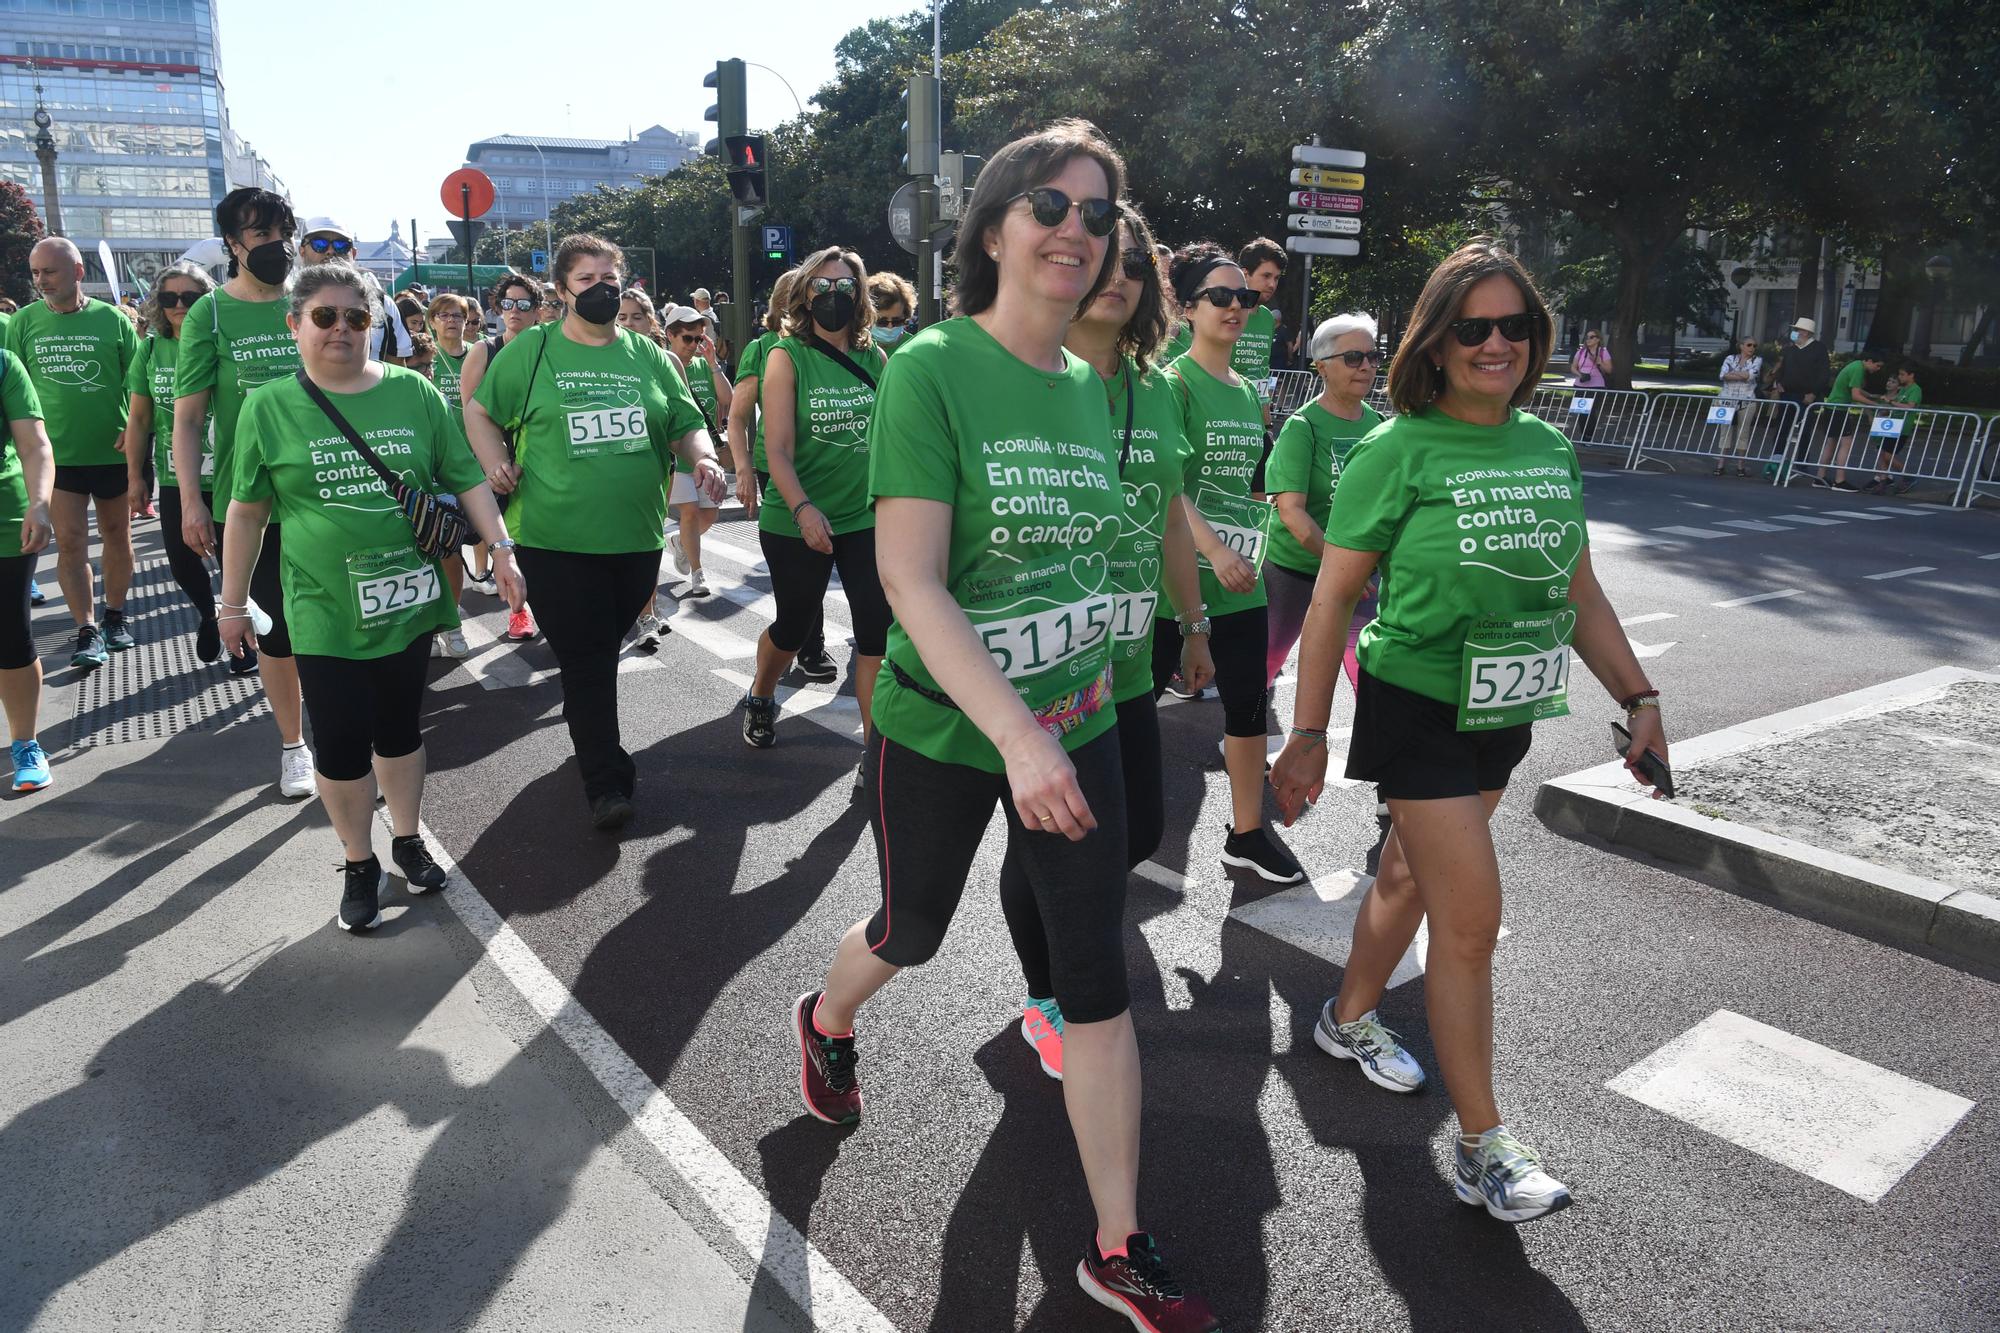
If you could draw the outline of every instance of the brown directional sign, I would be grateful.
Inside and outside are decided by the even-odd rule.
[[[1318,211],[1357,214],[1363,210],[1364,199],[1361,195],[1307,190],[1295,190],[1289,194],[1289,205],[1294,208]]]

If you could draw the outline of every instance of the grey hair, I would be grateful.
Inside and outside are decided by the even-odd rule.
[[[1368,314],[1356,312],[1335,315],[1321,322],[1314,331],[1310,346],[1311,359],[1317,361],[1333,354],[1335,343],[1348,333],[1365,332],[1373,344],[1380,338],[1378,322]]]
[[[158,296],[165,281],[175,278],[184,279],[194,284],[201,295],[213,292],[216,284],[208,271],[191,261],[181,260],[160,271],[140,308],[141,321],[145,329],[157,336],[173,337],[170,325],[158,302]]]
[[[341,287],[354,293],[371,313],[379,313],[382,306],[380,285],[373,276],[349,264],[337,262],[329,262],[294,269],[286,285],[288,314],[295,320],[302,318],[309,298],[330,287]]]

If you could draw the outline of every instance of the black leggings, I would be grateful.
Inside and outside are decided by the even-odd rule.
[[[1164,832],[1164,808],[1160,740],[1155,701],[1149,694],[1117,704],[1119,747],[1126,794],[1127,836],[1126,866],[1128,870],[1149,858],[1159,845]],[[1039,907],[1012,838],[1000,874],[1000,904],[1022,968],[1029,998],[1044,999],[1053,995],[1048,939]]]
[[[186,545],[182,532],[181,491],[176,485],[161,487],[158,502],[162,538],[171,571],[178,585],[205,622],[216,617],[215,599],[210,571],[205,560]],[[203,493],[204,502],[213,512],[213,500],[209,494]]]
[[[864,769],[882,883],[882,905],[866,924],[865,939],[876,956],[897,968],[919,965],[935,955],[963,893],[968,873],[997,802],[1007,823],[1009,857],[1018,857],[1047,937],[1052,992],[1069,1022],[1087,1023],[1114,1019],[1129,1007],[1123,938],[1127,837],[1119,732],[1117,728],[1069,753],[1081,791],[1099,826],[1075,843],[1059,833],[1025,829],[1013,804],[1006,775],[931,759],[878,735],[865,754]]]
[[[1269,689],[1265,676],[1268,628],[1268,608],[1260,606],[1212,618],[1210,649],[1216,672],[1215,683],[1224,708],[1226,737],[1262,737],[1266,735],[1266,707]],[[1161,618],[1155,620],[1153,661],[1154,691],[1156,698],[1179,666],[1181,642],[1177,621]]]
[[[784,653],[796,653],[821,624],[821,610],[832,570],[837,566],[853,620],[856,651],[860,656],[879,657],[885,653],[890,611],[875,563],[875,533],[873,527],[833,536],[830,556],[812,550],[803,538],[759,531],[760,542],[772,584],[777,613],[769,629],[772,644]]]
[[[617,693],[618,658],[625,634],[656,595],[661,552],[657,550],[609,554],[588,554],[520,546],[515,554],[528,586],[538,623],[559,663],[564,716],[575,749],[587,801],[611,794],[633,795],[637,766],[621,745]]]
[[[810,625],[804,637],[799,653],[803,655],[810,651],[814,656],[823,655],[826,651],[822,602],[814,604]],[[762,495],[770,486],[770,474],[759,470],[756,474],[758,481],[758,495]]]
[[[280,574],[282,559],[282,542],[280,525],[270,522],[266,527],[249,588],[249,595],[272,620],[271,632],[257,634],[257,649],[263,657],[290,658],[293,654],[285,613]],[[219,551],[223,549],[227,539],[224,523],[214,523]]]
[[[36,661],[37,655],[32,634],[29,589],[38,555],[0,557],[0,671],[28,667]]]
[[[371,772],[371,755],[390,760],[412,754],[422,746],[420,717],[433,636],[427,630],[400,650],[379,658],[359,659],[313,654],[295,656],[304,706],[311,723],[316,772],[331,781],[356,781]]]

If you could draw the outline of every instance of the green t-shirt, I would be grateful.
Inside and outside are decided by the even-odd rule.
[[[1851,404],[1855,402],[1853,391],[1861,385],[1866,373],[1862,360],[1856,359],[1845,364],[1836,377],[1826,399],[1829,404]]]
[[[144,395],[150,400],[152,412],[152,432],[156,474],[161,487],[179,485],[172,454],[173,423],[177,393],[177,362],[180,345],[177,339],[154,334],[142,340],[139,352],[128,374],[127,389],[130,395]],[[202,448],[202,489],[207,492],[213,488],[213,432],[205,432]]]
[[[300,368],[296,343],[285,321],[286,303],[282,298],[266,302],[248,302],[219,289],[199,298],[183,320],[176,372],[176,396],[183,397],[204,391],[210,394],[210,433],[213,438],[215,494],[222,497],[234,493],[229,471],[235,445],[237,420],[247,397],[260,386],[292,375]]]
[[[661,348],[645,337],[620,329],[608,346],[589,346],[569,339],[556,321],[522,331],[496,356],[473,396],[502,429],[514,433],[521,476],[508,511],[509,528],[522,545],[579,553],[620,553],[661,550],[667,506],[665,486],[672,473],[672,443],[703,424],[684,380]]]
[[[1110,558],[1110,571],[1117,598],[1113,614],[1114,702],[1122,703],[1152,692],[1152,636],[1155,619],[1172,617],[1172,608],[1164,593],[1163,538],[1174,498],[1182,493],[1191,450],[1184,431],[1179,402],[1163,371],[1154,369],[1142,378],[1134,378],[1135,365],[1129,357],[1120,373],[1103,384],[1118,456],[1123,503],[1118,537]],[[1127,387],[1131,387],[1129,432],[1127,425]]]
[[[754,376],[758,381],[758,406],[761,407],[761,380],[764,361],[770,347],[777,343],[781,336],[778,332],[767,330],[749,343],[737,362],[737,391],[741,391],[743,381]],[[755,419],[751,434],[753,470],[760,472],[768,471],[764,440],[764,426],[761,409],[755,413]]]
[[[9,312],[0,311],[0,350],[4,350],[6,332],[12,317]]]
[[[291,642],[299,653],[358,659],[378,658],[403,649],[420,634],[457,627],[460,618],[440,566],[417,552],[407,519],[366,461],[292,376],[255,394],[237,421],[233,498],[247,502],[269,500],[284,532],[282,583]],[[327,395],[386,466],[425,491],[455,494],[478,487],[484,478],[460,427],[431,382],[405,367],[382,366],[382,382],[360,393]]]
[[[1345,461],[1326,529],[1327,545],[1380,554],[1381,591],[1377,617],[1361,632],[1359,663],[1377,678],[1447,704],[1460,702],[1463,652],[1474,621],[1566,611],[1572,573],[1587,543],[1580,473],[1571,444],[1557,429],[1518,409],[1500,426],[1467,425],[1434,409],[1392,418],[1353,447]]]
[[[18,557],[21,553],[20,536],[28,502],[23,466],[14,447],[10,423],[27,419],[43,419],[43,412],[36,389],[23,364],[12,352],[0,346],[0,558]]]
[[[1356,441],[1383,422],[1380,414],[1363,402],[1359,420],[1342,420],[1313,400],[1287,419],[1280,429],[1266,465],[1265,488],[1274,501],[1279,493],[1304,493],[1308,515],[1324,530],[1341,466]],[[1268,560],[1292,571],[1316,576],[1320,561],[1301,544],[1279,517],[1273,519]]]
[[[23,363],[40,397],[57,467],[124,466],[126,459],[117,446],[128,417],[127,375],[138,350],[138,338],[130,320],[111,305],[85,296],[80,309],[63,315],[38,300],[17,312],[6,329],[6,345]]]
[[[1064,372],[1043,371],[1018,360],[971,318],[950,318],[922,331],[886,365],[869,432],[872,496],[915,497],[949,504],[954,512],[944,583],[1005,677],[1065,748],[1072,750],[1108,731],[1117,717],[1111,696],[1110,633],[1115,599],[1108,571],[1120,506],[1116,458],[1101,385],[1089,364],[1066,354]],[[1004,773],[1000,754],[963,712],[898,682],[898,670],[927,692],[940,689],[899,621],[890,629],[885,670],[873,701],[875,727],[884,735],[937,761]]]
[[[717,415],[718,401],[714,386],[713,369],[704,357],[696,357],[689,360],[685,368],[686,376],[692,395],[708,422],[713,423],[716,432],[720,432],[725,425]]]
[[[825,517],[835,535],[874,527],[875,518],[869,492],[869,423],[877,391],[827,355],[794,338],[784,338],[774,346],[788,355],[796,383],[793,464],[804,492]],[[758,519],[760,530],[796,538],[800,531],[774,478],[765,488]],[[886,360],[874,349],[854,349],[849,359],[871,371],[879,383]]]
[[[1270,308],[1261,304],[1246,316],[1243,331],[1232,351],[1231,364],[1233,369],[1255,387],[1270,377],[1272,353],[1275,337],[1275,317]]]
[[[1159,356],[1158,363],[1163,368],[1187,353],[1192,348],[1192,323],[1184,320],[1175,329],[1168,339]]]
[[[1223,516],[1203,510],[1205,490],[1248,501],[1258,463],[1262,460],[1265,441],[1262,406],[1247,378],[1233,387],[1215,378],[1190,356],[1176,361],[1165,373],[1175,389],[1182,416],[1182,427],[1191,449],[1184,490],[1211,524],[1222,525]],[[1201,571],[1202,598],[1211,617],[1266,606],[1266,590],[1261,576],[1249,594],[1227,592],[1204,561]]]
[[[461,383],[464,361],[470,353],[470,345],[457,357],[450,356],[440,344],[436,349],[433,367],[433,381],[454,418],[463,430],[463,405],[461,395]]]
[[[1893,402],[1899,406],[1914,407],[1920,405],[1924,399],[1921,387],[1917,383],[1913,382],[1905,386],[1901,386],[1893,396]]]

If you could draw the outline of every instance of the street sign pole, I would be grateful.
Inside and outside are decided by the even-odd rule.
[[[741,222],[741,213],[731,201],[732,236],[732,298],[728,331],[732,356],[740,357],[748,341],[747,322],[751,310],[750,271],[750,226]]]
[[[465,248],[466,268],[468,283],[468,293],[477,292],[474,276],[474,250],[475,242],[470,225],[472,211],[470,186],[469,182],[461,181],[460,185],[461,207],[461,217],[467,224],[467,242]]]
[[[1314,261],[1309,253],[1304,259],[1300,320],[1295,336],[1304,340],[1303,348],[1308,359],[1312,356],[1311,340],[1313,331],[1311,319],[1312,285]],[[1312,137],[1312,145],[1317,146],[1320,142],[1320,137],[1316,132]],[[1318,365],[1314,362],[1315,372]],[[1298,364],[1295,357],[1293,364]]]

